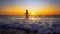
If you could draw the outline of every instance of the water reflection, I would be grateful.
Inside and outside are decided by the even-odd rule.
[[[35,20],[37,18],[31,17],[33,18],[28,18],[31,20]]]

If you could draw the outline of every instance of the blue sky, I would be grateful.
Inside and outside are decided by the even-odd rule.
[[[27,5],[31,5],[34,4],[32,5],[38,4],[39,5],[44,4],[42,5],[47,4],[49,4],[60,5],[60,0],[0,0],[0,6],[3,5],[1,6],[7,5],[11,5],[16,4],[21,5],[21,4],[25,5],[29,6]]]
[[[0,7],[3,8],[6,6],[10,6],[8,7],[13,6],[22,7],[23,8],[24,7],[26,9],[36,9],[40,7],[40,9],[41,9],[46,6],[51,5],[52,5],[59,8],[60,6],[60,0],[0,0]],[[2,10],[3,10],[3,9],[2,8]]]

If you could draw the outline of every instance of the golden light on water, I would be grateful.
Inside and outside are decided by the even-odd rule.
[[[37,18],[31,17],[33,18],[28,18],[31,20],[35,20]]]
[[[35,20],[35,18],[30,18],[33,20]]]

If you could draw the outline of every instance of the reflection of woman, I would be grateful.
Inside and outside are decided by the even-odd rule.
[[[28,10],[26,8],[26,18],[29,19],[28,14]]]

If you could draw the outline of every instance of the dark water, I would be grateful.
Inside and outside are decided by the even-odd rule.
[[[31,17],[28,19],[23,18],[25,17],[12,16],[0,16],[0,34],[60,34],[60,18],[48,17],[43,17],[45,18],[39,17]]]

